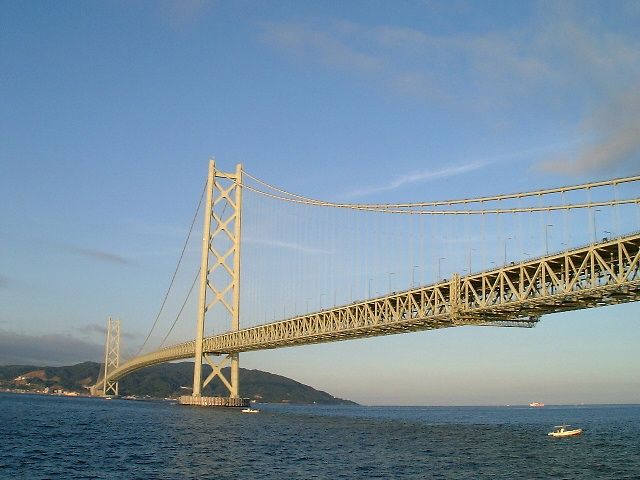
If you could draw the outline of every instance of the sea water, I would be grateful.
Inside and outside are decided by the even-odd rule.
[[[387,407],[260,405],[259,415],[242,414],[239,410],[185,407],[170,403],[7,394],[0,394],[0,478],[33,479],[279,479],[367,479],[374,478],[429,479],[524,478],[607,479],[640,478],[640,405],[603,406],[487,407]],[[546,436],[553,426],[565,422],[586,430],[581,437],[555,438]]]

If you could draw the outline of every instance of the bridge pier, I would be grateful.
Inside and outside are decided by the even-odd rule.
[[[245,408],[250,406],[250,398],[226,397],[188,396],[181,396],[179,399],[179,404],[191,406],[212,407],[241,407]]]

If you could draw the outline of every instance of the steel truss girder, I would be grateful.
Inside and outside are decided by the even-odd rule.
[[[263,325],[203,338],[203,351],[216,354],[230,354],[245,351],[271,349],[298,345],[327,342],[467,325],[518,325],[529,326],[544,314],[640,301],[640,234],[636,233],[608,241],[463,277],[455,275],[450,280],[389,295]],[[149,365],[194,356],[194,341],[166,348],[133,359],[112,374],[114,379]]]

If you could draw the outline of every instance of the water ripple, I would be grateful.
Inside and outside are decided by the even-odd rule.
[[[566,478],[640,478],[640,458],[637,451],[637,440],[640,436],[640,406],[557,407],[545,409],[469,407],[453,408],[305,407],[264,405],[260,415],[246,417],[235,410],[180,408],[161,402],[131,402],[127,401],[0,394],[0,478],[51,479],[191,479],[202,478],[233,479],[371,479]],[[581,438],[553,439],[546,436],[548,428],[567,419],[585,428],[585,434]]]

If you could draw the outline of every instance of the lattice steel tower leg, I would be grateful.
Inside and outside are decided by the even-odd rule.
[[[113,320],[109,317],[108,322],[105,349],[105,365],[104,370],[103,393],[105,396],[112,395],[118,395],[118,382],[107,380],[109,372],[119,367],[120,353],[120,320]]]
[[[209,312],[216,316],[216,321],[226,318],[230,319],[230,331],[239,330],[240,290],[240,256],[242,185],[242,166],[238,163],[235,173],[224,173],[216,170],[214,161],[210,160],[209,165],[206,195],[200,276],[200,283],[195,350],[193,397],[200,397],[202,389],[217,375],[227,389],[232,399],[239,399],[239,354],[229,354],[218,364],[204,352],[205,321]],[[203,382],[202,378],[202,366],[203,360],[211,366],[212,371]],[[223,375],[221,369],[230,361],[231,373],[229,380]]]

